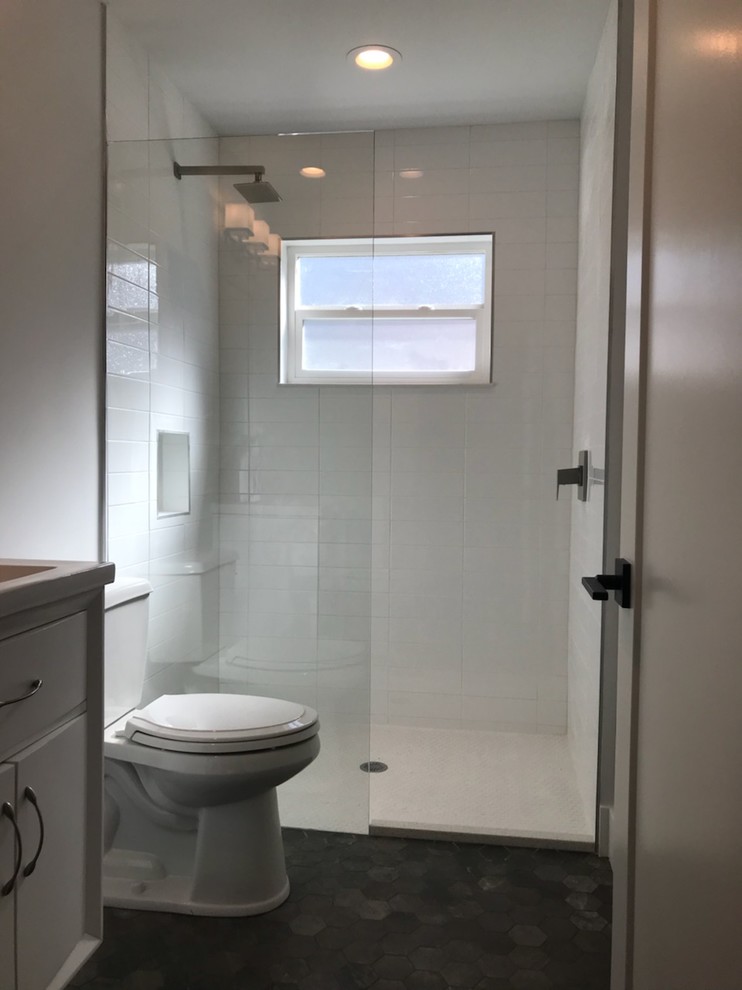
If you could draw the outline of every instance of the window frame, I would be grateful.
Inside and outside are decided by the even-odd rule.
[[[282,241],[280,275],[280,325],[279,358],[280,383],[293,385],[404,384],[440,385],[449,384],[489,384],[492,380],[491,358],[492,354],[494,254],[494,233],[480,234],[294,239]],[[368,307],[297,307],[295,303],[297,262],[302,257],[340,257],[448,254],[485,254],[484,300],[481,305],[450,308],[424,307],[404,308],[373,305]],[[476,327],[475,366],[472,371],[462,372],[409,371],[387,372],[335,370],[318,371],[302,369],[303,323],[308,316],[318,319],[407,319],[414,316],[429,320],[440,319],[474,318]]]

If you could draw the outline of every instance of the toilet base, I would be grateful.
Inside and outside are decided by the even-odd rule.
[[[192,898],[192,877],[169,876],[161,879],[137,881],[119,877],[105,877],[103,885],[104,905],[112,907],[204,916],[240,917],[256,915],[268,912],[278,907],[288,898],[290,890],[288,878],[280,891],[267,901],[239,904],[210,903],[205,901],[197,901]]]
[[[193,830],[177,833],[166,830],[120,796],[125,832],[106,854],[103,863],[103,900],[107,906],[197,915],[242,916],[262,914],[279,906],[289,896],[289,890],[275,788],[270,788],[243,801],[200,809]]]

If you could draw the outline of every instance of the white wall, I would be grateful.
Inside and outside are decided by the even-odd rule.
[[[189,574],[192,563],[215,560],[218,467],[217,182],[204,176],[176,180],[171,167],[175,158],[188,165],[215,162],[218,148],[212,130],[112,16],[108,25],[109,212],[108,217],[108,551],[120,574],[149,577],[155,589],[151,602],[150,647],[151,672],[163,675],[169,663],[204,658],[217,650],[218,573]],[[191,513],[160,517],[157,510],[157,431],[188,432],[190,439]],[[185,668],[170,670],[178,685]]]
[[[373,714],[380,721],[553,732],[566,731],[566,660],[569,503],[554,501],[556,468],[571,461],[577,251],[578,121],[391,131],[369,134],[298,138],[222,138],[220,158],[263,164],[285,201],[258,211],[282,237],[495,231],[494,387],[399,387],[351,388],[277,387],[276,273],[260,289],[222,263],[223,543],[238,540],[256,565],[253,535],[261,529],[260,563],[281,568],[261,575],[251,565],[237,580],[282,582],[222,603],[223,646],[236,642],[252,663],[257,649],[268,672],[302,658],[308,687],[316,636],[349,655],[355,642],[361,656],[371,629]],[[367,694],[350,676],[330,666],[323,689],[321,666],[312,690],[322,712],[364,708]],[[306,163],[326,167],[325,180],[305,180],[297,172]],[[423,169],[420,180],[399,178],[405,168]],[[266,634],[254,643],[256,607]],[[369,542],[373,541],[373,582],[369,585]],[[269,512],[282,517],[266,523],[253,517]],[[274,535],[270,559],[266,554],[268,527]]]
[[[4,213],[0,229],[0,474],[0,555],[97,560],[99,556],[100,482],[103,411],[103,125],[103,54],[102,7],[94,0],[8,0],[3,5],[0,39],[0,183]]]
[[[577,464],[577,451],[588,449],[592,468],[605,469],[606,402],[609,318],[617,25],[616,3],[610,7],[587,90],[582,117],[580,188],[578,296],[575,360],[575,385],[573,462]],[[601,608],[581,587],[581,577],[602,572],[604,488],[602,484],[590,484],[588,501],[572,500],[568,659],[569,741],[582,799],[589,819],[594,815],[596,798],[601,638]]]

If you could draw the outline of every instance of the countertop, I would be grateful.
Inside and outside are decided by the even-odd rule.
[[[45,569],[23,576],[0,581],[0,619],[24,611],[56,602],[81,593],[91,591],[113,582],[115,573],[115,565],[111,563],[49,560],[25,560],[0,558],[0,575],[7,566]]]

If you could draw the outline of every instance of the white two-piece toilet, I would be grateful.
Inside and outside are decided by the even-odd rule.
[[[308,766],[319,753],[318,720],[316,711],[288,701],[237,694],[199,694],[163,695],[139,710],[146,660],[150,583],[141,579],[123,579],[106,588],[105,639],[105,810],[104,903],[115,906],[209,915],[251,915],[269,911],[283,902],[289,893],[275,788]]]

